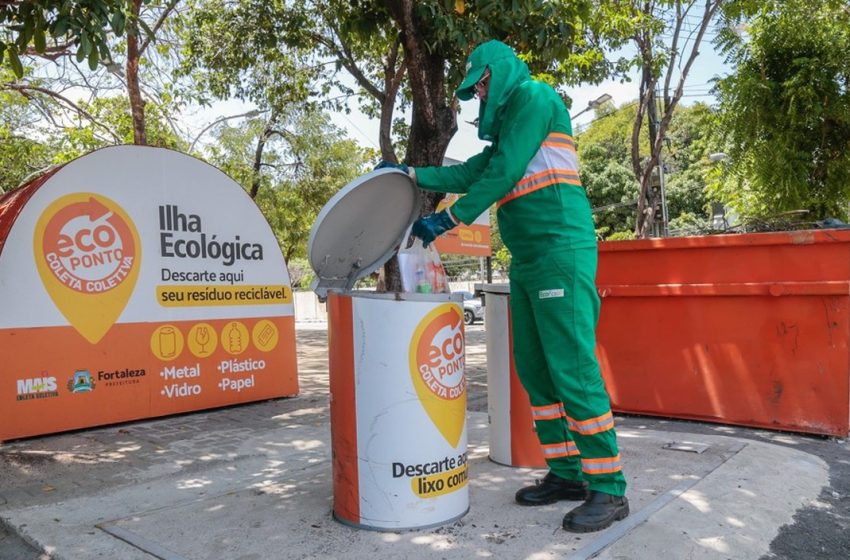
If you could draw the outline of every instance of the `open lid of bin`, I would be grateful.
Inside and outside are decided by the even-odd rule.
[[[420,204],[419,191],[408,174],[396,169],[380,169],[361,176],[349,183],[333,196],[321,210],[312,228],[308,243],[308,259],[317,277],[312,286],[313,291],[323,300],[330,289],[351,290],[357,280],[377,270],[394,254],[408,228],[418,216]]]

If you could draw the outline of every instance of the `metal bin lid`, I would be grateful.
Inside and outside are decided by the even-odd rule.
[[[317,277],[311,287],[321,300],[325,299],[329,289],[348,291],[352,289],[357,280],[375,271],[393,256],[409,227],[418,216],[420,205],[419,191],[408,174],[396,169],[379,169],[357,178],[338,191],[323,207],[312,227],[308,242],[308,260]]]

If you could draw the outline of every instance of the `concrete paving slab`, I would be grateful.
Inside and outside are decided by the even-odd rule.
[[[629,558],[745,559],[760,558],[768,552],[770,544],[782,526],[791,522],[795,512],[805,506],[815,503],[822,487],[828,483],[828,469],[822,460],[812,455],[773,445],[750,441],[743,445],[740,451],[693,486],[676,495],[669,504],[648,516],[644,524],[624,538],[613,543],[598,558],[610,560]]]
[[[486,359],[483,328],[478,324],[467,329],[469,391],[471,472],[471,512],[458,522],[437,529],[398,533],[381,533],[351,529],[332,520],[326,324],[297,328],[301,396],[215,410],[0,444],[0,559],[110,559],[194,559],[365,558],[372,560],[428,556],[447,558],[601,558],[616,559],[683,558],[752,559],[769,556],[768,544],[795,513],[825,510],[826,465],[793,445],[773,445],[791,437],[780,434],[762,440],[746,439],[741,430],[721,426],[692,434],[684,423],[674,431],[662,421],[644,422],[624,417],[618,430],[628,480],[633,515],[602,533],[574,536],[559,529],[563,513],[575,504],[564,503],[540,508],[523,508],[513,503],[513,492],[544,472],[503,467],[486,460]],[[19,554],[9,544],[10,529],[47,553]]]
[[[701,435],[691,439],[692,446],[704,447],[701,454],[664,447],[683,438],[662,432],[621,430],[619,434],[629,485],[632,516],[602,533],[577,536],[560,530],[562,514],[575,504],[564,503],[529,509],[513,504],[513,491],[545,473],[496,465],[487,459],[487,416],[483,413],[469,414],[471,510],[463,519],[441,528],[407,532],[377,532],[353,529],[333,520],[329,430],[323,408],[300,417],[312,421],[232,434],[234,451],[224,461],[192,463],[190,469],[164,470],[160,467],[130,484],[43,505],[6,504],[0,514],[7,524],[57,559],[166,560],[307,558],[415,558],[434,555],[444,558],[525,558],[535,560],[570,558],[757,558],[766,553],[771,540],[798,508],[813,502],[826,481],[826,466],[814,456],[787,448],[719,436]]]

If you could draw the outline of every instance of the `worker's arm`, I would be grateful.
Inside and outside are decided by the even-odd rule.
[[[476,181],[487,166],[493,151],[493,146],[487,146],[482,152],[472,157],[464,163],[450,166],[418,167],[412,169],[415,181],[420,188],[431,191],[450,193],[466,193],[472,183]]]
[[[553,117],[556,113],[553,104],[556,100],[552,96],[535,94],[532,88],[520,87],[512,96],[507,107],[497,144],[494,145],[486,166],[470,184],[465,196],[459,199],[451,208],[453,217],[466,224],[470,224],[493,204],[503,197],[521,180],[530,162],[553,127]]]

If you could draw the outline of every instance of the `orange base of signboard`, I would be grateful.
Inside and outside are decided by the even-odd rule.
[[[601,243],[597,282],[603,305],[598,332],[598,354],[613,408],[618,411],[846,437],[850,431],[850,264],[850,231],[834,230],[698,237]]]
[[[17,397],[0,408],[0,441],[12,439],[293,395],[298,394],[294,316],[252,319],[188,321],[168,323],[115,324],[97,345],[89,344],[72,326],[0,330],[0,377],[10,393],[17,390]],[[205,325],[207,330],[200,337],[196,325]]]

